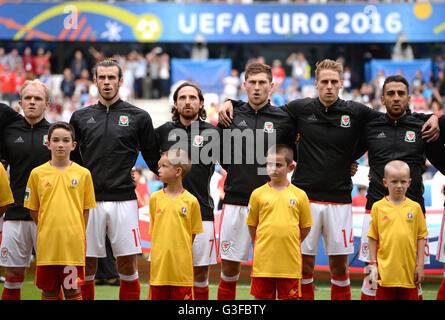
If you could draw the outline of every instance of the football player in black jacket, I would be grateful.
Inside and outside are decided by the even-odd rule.
[[[10,122],[6,124],[3,133],[0,137],[2,148],[2,157],[10,167],[10,184],[14,197],[15,202],[10,205],[4,216],[3,232],[0,255],[0,265],[5,267],[6,279],[2,295],[2,300],[19,300],[21,296],[21,289],[23,282],[26,268],[30,266],[33,245],[35,249],[37,227],[29,214],[29,210],[23,207],[26,185],[31,171],[36,167],[50,160],[50,152],[46,146],[49,123],[44,117],[45,111],[49,106],[50,93],[48,87],[39,80],[27,80],[23,85],[20,91],[20,99],[19,103],[24,113],[24,117],[17,113],[13,114],[8,110]]]
[[[410,98],[408,81],[400,75],[386,77],[383,85],[380,103],[386,107],[386,113],[368,122],[362,131],[355,157],[359,158],[368,150],[368,157],[370,181],[367,195],[366,212],[362,227],[362,234],[359,251],[359,260],[369,264],[368,239],[367,235],[370,224],[370,211],[374,203],[388,195],[388,189],[383,185],[384,168],[389,161],[396,160],[401,160],[409,164],[412,181],[405,195],[412,200],[418,202],[425,215],[425,208],[423,195],[424,191],[422,176],[426,169],[425,163],[427,158],[440,172],[445,172],[445,162],[435,157],[436,149],[443,148],[439,140],[427,143],[421,136],[421,130],[428,116],[423,119],[413,116],[409,111]],[[362,300],[373,300],[376,292],[370,287],[365,279],[362,288]],[[429,264],[429,253],[425,257],[425,264]]]
[[[70,122],[75,129],[75,134],[78,147],[72,153],[72,160],[89,169],[92,175],[97,204],[97,208],[90,210],[90,216],[86,234],[87,244],[85,276],[85,283],[82,287],[82,295],[85,300],[94,299],[94,278],[97,268],[97,257],[106,257],[105,235],[108,235],[114,254],[117,258],[117,268],[121,281],[119,297],[122,301],[126,299],[135,300],[140,299],[140,288],[137,261],[137,254],[141,253],[141,247],[137,201],[135,190],[135,183],[131,176],[131,170],[135,163],[140,151],[151,170],[157,174],[157,164],[160,156],[150,115],[142,109],[120,99],[119,94],[119,89],[123,82],[121,66],[115,60],[103,60],[96,65],[94,73],[94,82],[99,92],[99,103],[78,110],[73,113]]]

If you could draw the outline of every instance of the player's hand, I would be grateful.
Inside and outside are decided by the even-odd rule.
[[[378,285],[378,269],[376,264],[370,264],[366,266],[365,269],[364,273],[368,275],[367,278],[370,284],[372,289],[377,289]]]
[[[440,129],[438,120],[437,116],[433,115],[424,123],[424,124],[421,131],[423,140],[425,138],[427,142],[431,142],[435,141],[439,138],[440,134]]]
[[[351,177],[352,177],[357,173],[358,169],[358,162],[356,161],[352,163],[351,164]]]
[[[415,270],[414,279],[415,284],[417,285],[421,284],[424,280],[424,269],[423,265],[417,265]]]
[[[225,126],[225,127],[229,127],[232,122],[233,118],[233,106],[231,101],[229,100],[227,100],[223,105],[219,111],[218,116],[218,122]]]

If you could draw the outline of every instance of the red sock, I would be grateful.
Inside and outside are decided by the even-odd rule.
[[[350,282],[349,278],[349,274],[342,276],[331,275],[331,300],[351,300]]]
[[[445,300],[445,277],[444,277],[441,283],[441,285],[438,291],[436,299],[439,300]]]
[[[83,300],[94,300],[95,292],[95,281],[94,279],[92,280],[85,280],[83,284],[81,286],[81,292]]]
[[[60,289],[58,297],[58,300],[63,300],[64,298],[63,293],[63,291],[64,290]]]
[[[368,295],[362,292],[361,293],[361,300],[375,300],[375,296]]]
[[[135,279],[137,280],[129,280],[131,281],[125,280],[121,280],[119,295],[119,300],[140,300],[140,287],[139,278]]]
[[[194,293],[194,300],[209,300],[209,286],[203,287],[199,287],[195,286],[193,287]]]
[[[237,281],[226,281],[222,279],[220,279],[220,281],[218,289],[217,300],[235,300],[236,298],[236,289]]]
[[[314,300],[314,288],[313,277],[313,273],[310,274],[304,275],[303,274],[303,278],[301,282],[301,287],[302,295],[301,300]]]
[[[20,300],[21,298],[21,284],[22,284],[24,280],[24,276],[10,276],[6,275],[5,277],[5,281],[4,288],[2,295],[2,300]]]

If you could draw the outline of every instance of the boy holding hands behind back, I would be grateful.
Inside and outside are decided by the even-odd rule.
[[[308,197],[304,191],[291,184],[287,178],[287,174],[295,168],[293,161],[293,151],[289,146],[277,144],[268,150],[266,161],[266,166],[270,181],[253,191],[249,203],[249,212],[246,220],[254,245],[254,250],[252,271],[251,294],[257,299],[275,299],[277,291],[279,299],[298,299],[301,295],[302,262],[301,251],[301,243],[309,232],[313,224]]]
[[[150,232],[152,236],[150,258],[151,262],[150,271],[150,279],[149,300],[193,300],[193,264],[192,245],[196,234],[203,232],[201,213],[198,199],[183,188],[182,179],[191,170],[191,162],[186,152],[179,149],[171,149],[162,154],[158,166],[159,178],[167,186],[152,194],[149,201],[150,215]]]
[[[51,152],[51,160],[44,164],[32,170],[26,188],[24,206],[30,209],[31,215],[37,226],[36,265],[36,286],[42,290],[42,300],[57,300],[61,285],[67,300],[82,300],[80,285],[84,278],[84,271],[86,246],[85,233],[89,209],[96,207],[92,178],[89,170],[70,160],[70,153],[76,146],[73,127],[66,122],[56,122],[50,126],[48,133],[48,147]]]
[[[375,289],[377,286],[376,300],[418,300],[417,286],[424,280],[424,239],[428,234],[424,216],[419,204],[406,197],[406,192],[411,182],[409,166],[405,162],[398,160],[394,160],[385,165],[383,182],[388,189],[389,195],[373,204],[371,211],[371,225],[368,232],[369,244],[370,263],[367,268],[369,272],[369,280]]]

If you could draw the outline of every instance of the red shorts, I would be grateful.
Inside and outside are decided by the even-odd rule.
[[[74,289],[78,289],[80,285],[84,282],[84,266],[75,266],[53,265],[48,266],[37,266],[36,274],[36,278],[35,282],[37,287],[42,290],[52,291],[57,290],[62,286],[62,288],[67,290]]]
[[[301,297],[300,279],[276,278],[252,277],[251,284],[251,293],[254,297],[262,299],[275,299],[278,294],[278,299],[285,300],[291,299],[295,299]]]
[[[378,288],[376,292],[376,300],[418,300],[418,290],[417,288],[413,288],[391,287],[386,287],[378,286]]]
[[[193,300],[192,287],[170,286],[156,286],[150,285],[148,300]]]

